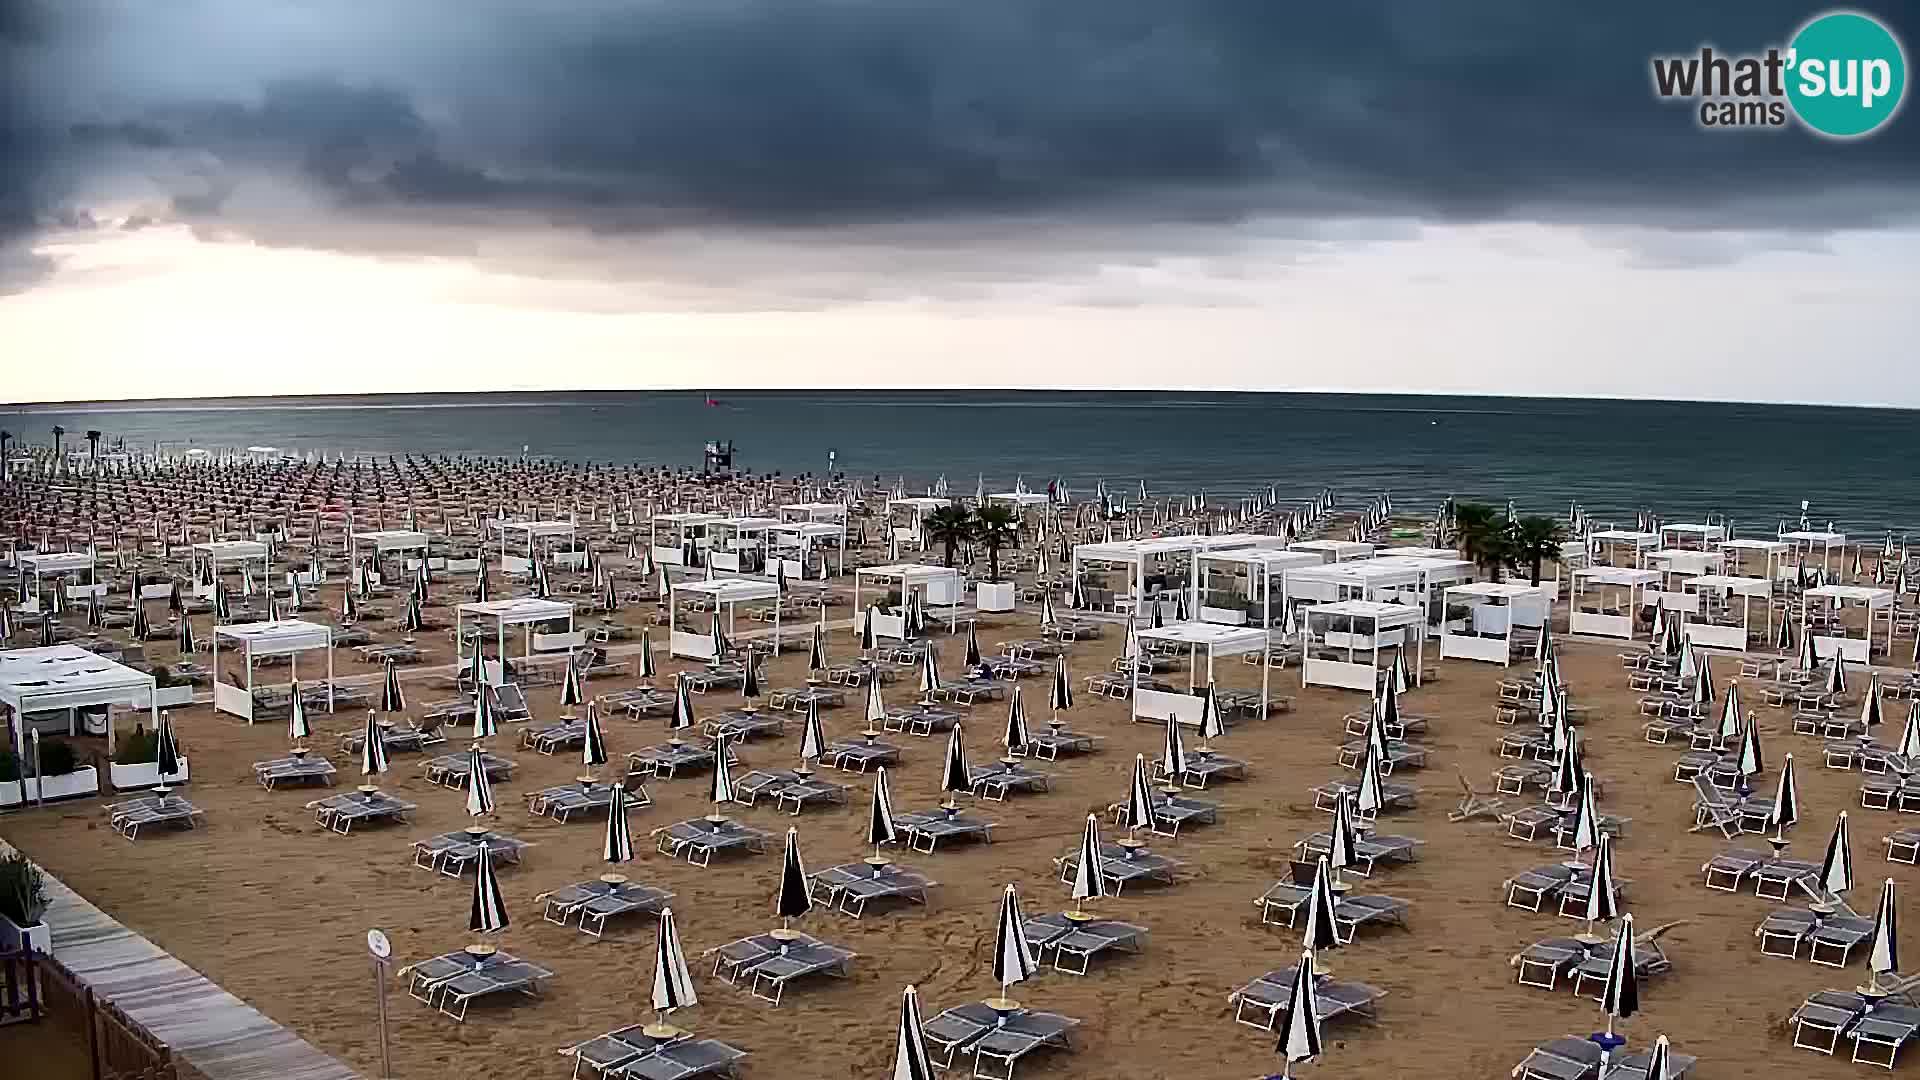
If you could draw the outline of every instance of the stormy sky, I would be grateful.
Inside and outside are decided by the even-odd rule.
[[[1206,341],[1222,385],[1524,391],[1664,396],[1648,379],[1678,381],[1682,394],[1920,404],[1920,375],[1886,382],[1917,326],[1902,293],[1920,233],[1920,126],[1905,112],[1874,137],[1840,143],[1792,130],[1704,132],[1687,107],[1653,99],[1649,55],[1779,45],[1820,6],[1772,2],[1719,4],[1347,0],[1322,6],[1247,0],[418,0],[0,0],[0,336],[32,357],[113,365],[130,397],[159,353],[235,358],[244,348],[292,349],[299,377],[227,378],[220,393],[405,388],[464,368],[481,386],[807,384],[809,364],[851,366],[850,382],[1183,382],[1145,343]],[[316,386],[306,363],[344,351],[381,385]],[[1841,337],[1860,366],[1804,378],[1804,350]],[[527,364],[525,342],[566,341],[572,365]],[[1915,22],[1900,4],[1866,4],[1907,41]],[[1556,379],[1529,372],[1528,357],[1575,356]],[[207,382],[173,380],[175,394],[215,393]],[[51,385],[26,388],[39,398],[89,396]],[[1740,358],[1754,379],[1714,370]],[[1627,351],[1639,362],[1586,369]]]

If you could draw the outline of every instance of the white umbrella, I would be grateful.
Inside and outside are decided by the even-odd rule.
[[[614,864],[631,861],[634,856],[631,834],[626,811],[626,790],[620,782],[613,782],[607,822],[603,844],[603,861]]]
[[[510,921],[494,868],[489,845],[483,841],[479,844],[475,881],[471,899],[469,930],[476,933],[493,933],[505,930],[510,925]]]
[[[916,990],[913,985],[908,985],[903,993],[897,1035],[895,1062],[890,1080],[938,1080],[927,1050]]]
[[[1024,922],[1020,912],[1015,886],[1008,884],[1004,891],[997,922],[993,964],[993,975],[1001,990],[1001,1000],[995,1005],[1007,1005],[1007,996],[1012,986],[1027,979],[1037,972],[1038,963],[1025,931]]]
[[[1280,1040],[1277,1049],[1283,1059],[1282,1080],[1292,1078],[1292,1065],[1312,1060],[1322,1052],[1321,1022],[1317,1012],[1317,980],[1315,972],[1315,958],[1312,950],[1305,950],[1302,954],[1295,976],[1291,995],[1279,1018]]]
[[[487,772],[484,752],[477,744],[469,751],[469,770],[466,806],[470,816],[477,817],[493,813],[495,809],[495,802]]]
[[[1071,897],[1075,902],[1074,912],[1079,912],[1083,900],[1103,898],[1108,895],[1105,873],[1105,862],[1100,843],[1096,814],[1088,813],[1084,827],[1072,885]]]
[[[670,906],[661,910],[657,932],[651,1002],[657,1018],[655,1024],[649,1025],[650,1033],[660,1033],[654,1037],[675,1037],[680,1032],[664,1022],[664,1017],[679,1009],[696,1005],[698,1000]]]

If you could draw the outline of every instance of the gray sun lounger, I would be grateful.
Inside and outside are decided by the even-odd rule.
[[[658,849],[661,853],[684,859],[691,865],[707,868],[716,854],[731,852],[736,853],[757,854],[765,852],[768,834],[727,819],[717,822],[700,819],[690,819],[655,831]]]
[[[108,805],[110,828],[130,841],[136,840],[143,829],[170,827],[191,830],[199,824],[204,812],[180,796],[170,795],[145,797]]]
[[[1348,796],[1357,795],[1359,786],[1356,781],[1336,780],[1314,787],[1315,809],[1332,814],[1341,800]],[[1381,785],[1383,812],[1410,808],[1414,805],[1418,789],[1412,786],[1385,780]]]
[[[1882,838],[1887,847],[1887,861],[1912,865],[1920,865],[1920,829],[1902,829]]]
[[[818,871],[809,877],[809,892],[815,900],[856,919],[863,917],[870,905],[879,904],[882,908],[929,904],[929,890],[938,883],[919,873],[890,864],[878,869],[866,863],[850,863]]]
[[[586,733],[585,720],[574,720],[551,725],[537,729],[527,728],[521,730],[520,746],[545,755],[551,756],[565,750],[577,748],[583,745]]]
[[[1573,968],[1573,993],[1598,1001],[1604,991],[1614,954],[1614,942],[1608,941],[1589,950],[1587,956]],[[1656,942],[1636,943],[1634,951],[1634,967],[1636,976],[1643,981],[1672,971],[1672,962]],[[1590,983],[1593,993],[1588,993]]]
[[[1597,1044],[1587,1039],[1564,1036],[1551,1039],[1537,1045],[1511,1073],[1515,1080],[1593,1080],[1598,1077],[1602,1062],[1602,1053]]]
[[[1115,896],[1121,895],[1129,883],[1156,883],[1169,886],[1177,883],[1176,872],[1182,864],[1178,861],[1142,848],[1130,850],[1117,844],[1102,843],[1104,877]],[[1070,884],[1078,867],[1079,856],[1077,848],[1056,860],[1061,882]]]
[[[1229,1002],[1234,1005],[1236,1022],[1272,1033],[1281,1014],[1291,1003],[1296,969],[1291,967],[1272,971],[1229,994]],[[1386,991],[1361,983],[1328,980],[1316,988],[1316,1012],[1323,1023],[1341,1018],[1350,1017],[1372,1020],[1377,1002],[1386,995]]]
[[[1364,878],[1371,876],[1377,865],[1384,863],[1410,863],[1415,860],[1421,841],[1411,837],[1388,834],[1371,834],[1357,838],[1354,850],[1358,863],[1344,871]],[[1329,853],[1331,846],[1331,832],[1313,833],[1297,842],[1294,848],[1296,860],[1306,861]]]
[[[969,1002],[940,1012],[923,1023],[923,1032],[930,1055],[935,1064],[943,1068],[951,1068],[961,1055],[966,1052],[998,1023],[999,1016],[980,1002]]]
[[[1853,950],[1865,942],[1873,935],[1874,920],[1841,914],[1821,919],[1807,936],[1810,962],[1824,966],[1844,967],[1852,957]]]
[[[1172,795],[1159,791],[1152,791],[1150,831],[1155,835],[1176,839],[1182,826],[1188,824],[1212,824],[1217,822],[1221,806],[1217,803],[1185,795]],[[1116,803],[1109,806],[1109,810],[1116,825],[1123,820],[1126,809],[1125,803]]]
[[[1606,1074],[1605,1080],[1649,1080],[1648,1073],[1651,1063],[1650,1050],[1641,1049],[1625,1053],[1616,1059]],[[1663,1080],[1687,1080],[1698,1061],[1696,1057],[1670,1050],[1667,1075]]]
[[[1411,770],[1425,768],[1429,753],[1422,744],[1388,738],[1386,742],[1386,754],[1379,762],[1382,776],[1390,775],[1397,770]],[[1343,744],[1339,749],[1337,761],[1340,767],[1357,770],[1366,752],[1367,744],[1363,739]]]
[[[462,752],[437,757],[425,763],[425,778],[431,783],[452,789],[464,789],[467,785],[471,762],[470,753]],[[490,780],[501,781],[510,779],[516,765],[512,760],[482,751],[482,764]]]
[[[529,846],[526,842],[495,832],[476,833],[458,830],[413,842],[414,865],[419,868],[434,870],[448,877],[458,877],[477,865],[480,847],[484,843],[496,865],[518,865],[522,851]]]
[[[490,965],[479,971],[469,971],[442,982],[438,988],[438,1008],[441,1013],[463,1022],[470,1007],[475,1002],[505,995],[538,997],[543,983],[554,975],[550,970],[522,961],[511,961],[506,963]]]
[[[254,763],[253,767],[257,782],[265,789],[274,790],[284,786],[315,785],[331,785],[338,769],[329,761],[319,755],[304,755],[297,757],[292,756]]]
[[[611,807],[613,786],[610,782],[585,785],[577,783],[560,785],[527,794],[529,812],[535,816],[543,816],[564,823],[576,816],[603,816]],[[650,797],[638,782],[627,783],[628,799],[624,805],[628,813],[651,805]]]
[[[1072,1052],[1069,1034],[1081,1021],[1054,1013],[1019,1010],[993,1027],[971,1047],[975,1060],[974,1076],[983,1080],[1012,1080],[1016,1064],[1027,1055],[1047,1047]]]
[[[1516,980],[1518,984],[1548,990],[1558,989],[1561,980],[1571,976],[1575,968],[1588,957],[1590,950],[1588,944],[1573,938],[1557,937],[1535,942],[1513,958],[1512,966],[1516,968]]]
[[[1867,1001],[1857,993],[1828,990],[1812,993],[1787,1019],[1794,1029],[1793,1047],[1812,1050],[1831,1056],[1836,1052],[1841,1039],[1867,1012]]]
[[[562,1052],[574,1060],[573,1080],[579,1080],[583,1072],[603,1077],[635,1078],[639,1080],[689,1080],[704,1076],[733,1076],[737,1071],[737,1063],[746,1056],[745,1052],[716,1040],[680,1035],[662,1041],[645,1035],[646,1025],[635,1025],[605,1034],[568,1048]]]
[[[701,732],[711,738],[724,738],[731,742],[744,742],[759,737],[777,737],[784,733],[785,717],[777,711],[763,711],[729,710],[703,723]]]
[[[992,832],[999,824],[957,813],[949,814],[942,810],[937,809],[929,812],[910,812],[896,815],[896,825],[906,833],[910,849],[925,854],[932,854],[941,841],[972,840],[987,844],[992,844]]]
[[[812,976],[846,977],[850,963],[858,954],[825,943],[809,935],[797,933],[789,940],[781,941],[768,932],[741,938],[713,950],[714,960],[713,975],[733,985],[745,986],[753,996],[778,1005],[788,984]]]
[[[657,779],[670,779],[709,772],[713,769],[715,761],[715,744],[712,740],[697,736],[676,742],[669,742],[646,747],[627,755],[628,772],[649,775]],[[728,762],[730,766],[740,762],[731,745],[728,750]]]
[[[901,748],[881,740],[858,737],[834,741],[828,744],[819,761],[826,766],[844,771],[864,773],[875,767],[897,765],[901,757]]]
[[[544,902],[543,918],[548,922],[563,926],[573,920],[583,934],[596,939],[604,935],[607,920],[638,912],[655,915],[675,896],[671,892],[632,882],[613,882],[590,880],[561,888],[541,897]]]
[[[1715,855],[1702,866],[1706,886],[1717,891],[1737,892],[1743,882],[1759,868],[1772,858],[1770,853],[1748,848],[1736,848]]]
[[[1900,1049],[1920,1035],[1920,1010],[1912,1006],[1884,1002],[1874,1005],[1856,1021],[1846,1035],[1854,1041],[1852,1061],[1893,1069]]]
[[[1004,801],[1013,793],[1040,793],[1050,789],[1051,778],[1050,774],[1030,769],[1020,763],[996,762],[992,765],[971,767],[969,776],[973,795],[988,801]]]
[[[357,790],[336,795],[308,804],[315,812],[316,822],[329,830],[342,834],[350,833],[355,826],[379,823],[406,823],[410,814],[417,809],[416,805],[381,792],[362,792]]]
[[[1507,906],[1538,913],[1549,903],[1557,902],[1561,891],[1576,877],[1573,868],[1558,864],[1550,864],[1517,874],[1502,883]]]
[[[1763,955],[1796,959],[1799,947],[1819,924],[1819,915],[1807,909],[1784,909],[1769,914],[1754,931]]]
[[[1026,920],[1024,926],[1038,959],[1046,963],[1050,957],[1053,969],[1067,974],[1086,975],[1095,959],[1108,954],[1135,954],[1143,951],[1148,931],[1145,927],[1109,919],[1073,919],[1057,911]]]

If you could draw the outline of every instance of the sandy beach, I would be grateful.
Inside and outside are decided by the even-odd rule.
[[[282,1023],[370,1076],[378,1071],[366,929],[385,929],[402,964],[464,945],[470,885],[411,866],[409,841],[469,825],[462,795],[421,780],[418,757],[398,755],[382,786],[420,805],[412,825],[334,836],[302,808],[313,792],[260,790],[249,767],[286,747],[281,724],[246,725],[203,706],[172,714],[195,774],[187,794],[207,813],[206,829],[127,842],[109,832],[97,802],[8,817],[3,834],[96,903]],[[994,845],[896,857],[940,881],[931,907],[854,919],[817,909],[802,928],[859,954],[847,981],[801,987],[777,1009],[709,977],[699,953],[771,925],[778,853],[698,869],[652,851],[647,830],[707,812],[707,784],[699,779],[651,782],[654,805],[632,818],[640,857],[626,869],[635,880],[670,890],[701,998],[680,1024],[749,1050],[748,1075],[878,1075],[890,1066],[899,989],[918,983],[929,1012],[990,994],[994,906],[1005,883],[1016,884],[1029,916],[1067,904],[1053,861],[1073,846],[1085,814],[1122,799],[1134,753],[1157,754],[1163,729],[1128,722],[1126,704],[1079,693],[1070,726],[1102,737],[1098,753],[1047,764],[1054,790],[977,809],[1001,826]],[[1237,725],[1218,748],[1251,762],[1251,777],[1207,792],[1225,805],[1220,822],[1154,845],[1184,863],[1179,885],[1097,901],[1097,911],[1150,927],[1148,949],[1081,978],[1048,972],[1017,989],[1024,1003],[1081,1018],[1076,1054],[1023,1061],[1021,1074],[1072,1077],[1256,1076],[1277,1069],[1272,1037],[1233,1021],[1227,995],[1250,979],[1298,960],[1298,933],[1260,925],[1253,899],[1285,873],[1293,841],[1326,824],[1308,789],[1336,775],[1343,714],[1365,707],[1364,695],[1300,687],[1294,667],[1275,672],[1275,690],[1296,697],[1294,711]],[[1593,1001],[1516,985],[1507,959],[1534,940],[1574,932],[1575,922],[1504,906],[1502,880],[1565,854],[1508,838],[1496,823],[1446,821],[1460,794],[1455,769],[1489,791],[1496,767],[1495,665],[1450,660],[1403,704],[1430,719],[1430,767],[1406,776],[1422,790],[1417,810],[1382,818],[1383,828],[1425,841],[1416,864],[1380,871],[1364,888],[1410,899],[1409,929],[1367,933],[1326,958],[1336,974],[1387,989],[1377,1023],[1328,1026],[1328,1075],[1502,1076],[1538,1039],[1594,1031],[1603,1020]],[[1783,1020],[1810,990],[1852,987],[1863,976],[1760,955],[1752,931],[1773,903],[1704,889],[1700,864],[1727,844],[1715,834],[1689,834],[1691,790],[1671,778],[1676,748],[1645,745],[1618,646],[1565,641],[1561,656],[1575,702],[1595,710],[1585,730],[1589,764],[1606,785],[1603,811],[1633,819],[1615,861],[1640,928],[1680,922],[1661,939],[1675,970],[1642,985],[1643,1012],[1622,1027],[1636,1047],[1665,1032],[1708,1078],[1791,1064],[1797,1076],[1851,1076],[1859,1067],[1792,1049]],[[394,1075],[423,1078],[448,1067],[505,1078],[565,1076],[558,1047],[648,1018],[652,920],[632,922],[598,942],[542,921],[535,895],[600,873],[601,824],[531,818],[519,793],[568,782],[582,770],[576,756],[516,751],[511,727],[492,741],[520,766],[497,790],[496,827],[535,845],[501,878],[514,923],[497,944],[556,971],[545,999],[452,1021],[392,990]],[[1793,852],[1817,860],[1835,811],[1853,807],[1858,906],[1869,906],[1881,876],[1911,873],[1881,860],[1894,815],[1857,809],[1857,774],[1820,769],[1817,741],[1793,737],[1780,710],[1759,710],[1770,759],[1797,752],[1803,811]],[[852,784],[849,806],[792,817],[769,808],[734,808],[734,817],[775,833],[797,824],[809,869],[858,859],[871,778],[829,773]],[[943,740],[894,736],[909,745],[893,780],[897,809],[925,809],[936,801]],[[1005,705],[985,702],[967,717],[967,748],[976,763],[994,757]],[[333,748],[365,715],[317,716],[315,744],[342,766],[341,786],[357,782],[355,760]],[[798,724],[741,749],[747,767],[795,764]],[[1076,678],[1106,668],[1123,644],[1115,626],[1101,639],[1072,645],[1068,663]],[[662,720],[607,721],[611,757],[665,739]],[[981,645],[1037,635],[1036,615],[1026,611],[979,624]],[[804,648],[769,663],[767,687],[796,686],[806,675]],[[861,728],[858,701],[822,714],[829,739]],[[1026,680],[1022,692],[1036,726],[1045,720],[1046,681]],[[958,671],[965,635],[935,637],[944,671]],[[1257,686],[1257,668],[1223,660],[1221,683]],[[741,703],[736,692],[695,697],[700,716]],[[556,688],[531,693],[536,719],[558,715]],[[858,644],[844,628],[831,637],[831,658],[854,657]],[[589,694],[632,684],[628,677],[590,682]],[[885,691],[890,703],[916,696],[905,681]],[[413,704],[435,696],[409,684]]]

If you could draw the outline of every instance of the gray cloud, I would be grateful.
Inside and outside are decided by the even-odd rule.
[[[1778,0],[1731,5],[1498,0],[1446,5],[1390,0],[1302,6],[1261,0],[638,0],[426,0],[400,5],[316,5],[285,0],[0,0],[0,53],[12,105],[0,105],[0,229],[16,230],[91,191],[142,183],[159,192],[175,215],[260,233],[293,218],[391,223],[501,214],[613,232],[705,223],[784,227],[1034,216],[1090,221],[1229,222],[1253,215],[1599,222],[1670,227],[1860,228],[1910,216],[1920,148],[1911,116],[1874,139],[1835,145],[1794,130],[1722,135],[1697,131],[1685,109],[1652,99],[1646,58],[1710,43],[1735,51],[1783,41],[1810,9]],[[1905,8],[1867,5],[1904,32]]]

